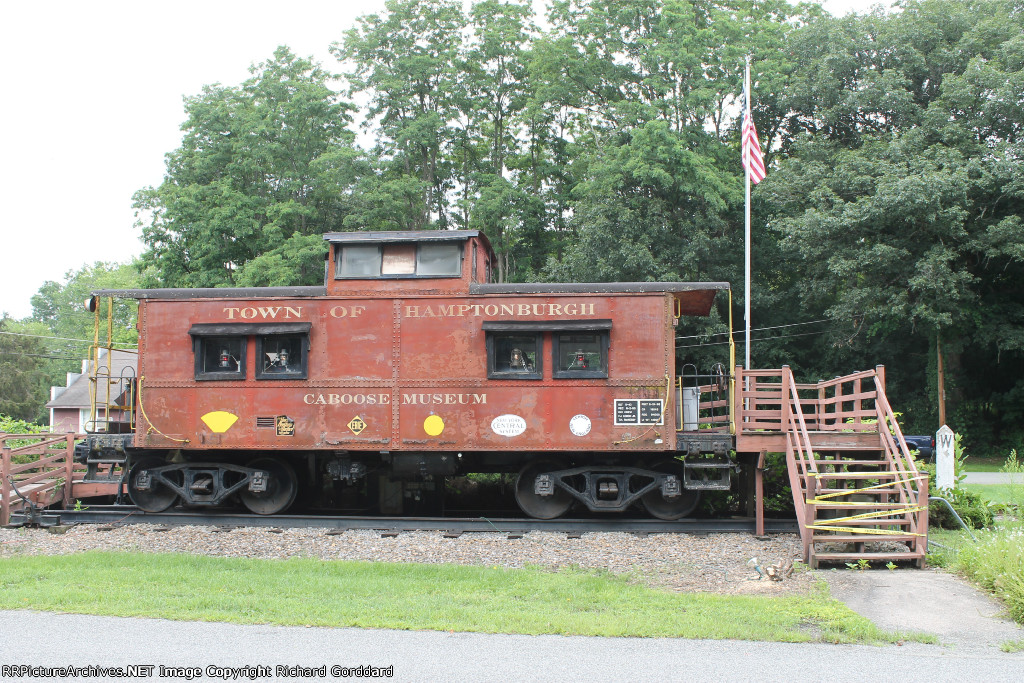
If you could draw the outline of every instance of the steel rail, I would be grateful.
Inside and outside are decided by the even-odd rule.
[[[111,526],[130,524],[153,524],[165,526],[202,525],[225,527],[320,528],[334,530],[373,530],[385,532],[432,530],[451,532],[481,532],[522,533],[530,531],[575,532],[678,533],[685,534],[736,533],[754,533],[754,520],[749,518],[708,520],[686,519],[670,522],[653,519],[568,519],[542,520],[525,518],[455,517],[417,517],[413,518],[309,515],[275,515],[267,516],[229,512],[180,512],[147,513],[132,506],[91,506],[87,509],[52,511],[60,517],[60,524],[99,524]],[[765,520],[766,533],[797,533],[796,520]]]

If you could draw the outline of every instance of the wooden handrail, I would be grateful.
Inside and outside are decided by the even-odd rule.
[[[55,438],[52,434],[12,434],[0,433],[0,525],[9,523],[12,505],[21,501],[16,501],[13,486],[23,487],[46,482],[51,483],[31,489],[30,496],[38,499],[40,494],[51,493],[62,487],[64,505],[68,505],[72,499],[71,486],[74,470],[74,445],[79,435],[70,432]],[[14,464],[13,455],[36,455],[40,458],[25,463]],[[12,448],[8,445],[11,440],[36,440],[35,442]],[[54,449],[59,444],[65,445],[61,452]],[[15,482],[12,487],[11,478]]]
[[[12,448],[11,451],[14,455],[25,453],[31,454],[32,449],[46,448],[48,446],[66,442],[66,435],[63,435],[58,438],[49,439],[44,441]],[[8,435],[4,437],[4,442],[8,439],[23,439],[28,437],[19,435]],[[29,435],[29,437],[33,436],[37,437],[40,435]]]
[[[39,468],[55,465],[60,461],[62,467],[64,466],[63,462],[66,458],[65,453],[58,453],[38,460],[16,465],[12,464],[8,473],[11,477],[20,474]]]

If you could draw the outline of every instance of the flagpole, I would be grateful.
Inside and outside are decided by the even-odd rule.
[[[751,213],[750,208],[751,164],[748,158],[745,168],[745,278],[744,301],[745,336],[745,356],[744,369],[749,371],[751,367],[751,341],[750,337],[751,325],[750,303],[751,299]],[[750,59],[748,54],[746,61],[744,84],[745,114],[749,121],[751,114],[750,81]]]

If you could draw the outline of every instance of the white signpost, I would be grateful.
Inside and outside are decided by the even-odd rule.
[[[955,486],[954,469],[954,432],[948,425],[944,425],[936,432],[936,488],[952,490]]]

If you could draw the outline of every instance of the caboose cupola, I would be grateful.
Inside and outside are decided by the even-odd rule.
[[[323,237],[331,246],[325,284],[329,295],[368,291],[454,293],[467,293],[470,283],[485,283],[489,281],[493,252],[485,236],[477,231],[438,231],[357,232],[329,233]]]

